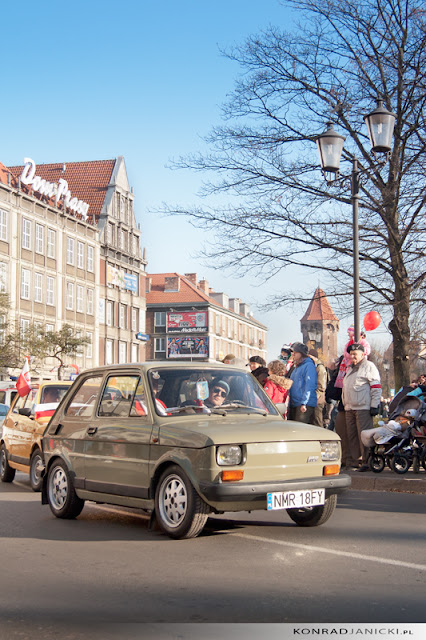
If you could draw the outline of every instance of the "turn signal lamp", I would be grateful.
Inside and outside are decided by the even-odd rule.
[[[340,465],[338,464],[334,464],[332,465],[328,465],[324,466],[323,471],[323,475],[325,476],[334,475],[338,475],[340,471]]]
[[[223,470],[222,473],[222,480],[223,482],[230,481],[239,481],[243,479],[244,473],[242,470]]]

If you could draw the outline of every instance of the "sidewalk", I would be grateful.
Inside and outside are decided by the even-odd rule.
[[[411,468],[406,474],[399,475],[387,467],[380,473],[376,473],[369,471],[363,472],[342,470],[342,472],[350,476],[352,480],[351,490],[378,491],[388,491],[409,493],[422,494],[426,494],[426,473],[422,468],[418,474],[414,474]]]

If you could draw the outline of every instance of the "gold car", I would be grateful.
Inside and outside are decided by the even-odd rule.
[[[54,413],[60,401],[72,383],[68,381],[46,381],[33,388],[25,397],[17,395],[4,420],[0,447],[0,479],[4,482],[12,482],[17,469],[29,474],[31,487],[35,491],[39,491],[42,483],[41,472],[43,468],[41,449],[41,438],[47,424]]]
[[[229,365],[198,363],[169,363],[164,362],[113,366],[88,370],[79,375],[46,428],[42,441],[45,468],[41,502],[48,504],[56,518],[76,518],[83,508],[85,500],[140,508],[154,512],[160,528],[172,538],[191,538],[201,533],[209,514],[247,510],[286,510],[295,523],[304,526],[319,525],[327,521],[335,509],[337,493],[351,485],[349,476],[340,474],[341,447],[339,438],[334,432],[313,426],[284,420],[272,402],[251,374]]]

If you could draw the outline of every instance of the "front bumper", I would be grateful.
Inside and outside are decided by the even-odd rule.
[[[266,501],[267,494],[271,492],[281,492],[324,488],[327,496],[343,492],[351,486],[351,476],[343,474],[335,476],[325,477],[321,476],[317,477],[277,482],[253,483],[232,482],[218,483],[203,483],[199,486],[201,494],[209,502],[221,503],[232,502],[253,502]]]

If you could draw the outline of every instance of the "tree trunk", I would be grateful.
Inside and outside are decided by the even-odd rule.
[[[408,286],[405,292],[401,287],[397,287],[395,294],[394,312],[394,316],[388,325],[393,337],[393,358],[395,382],[395,392],[402,386],[410,383],[410,373],[409,350],[410,338],[409,315],[409,310],[410,290]]]

